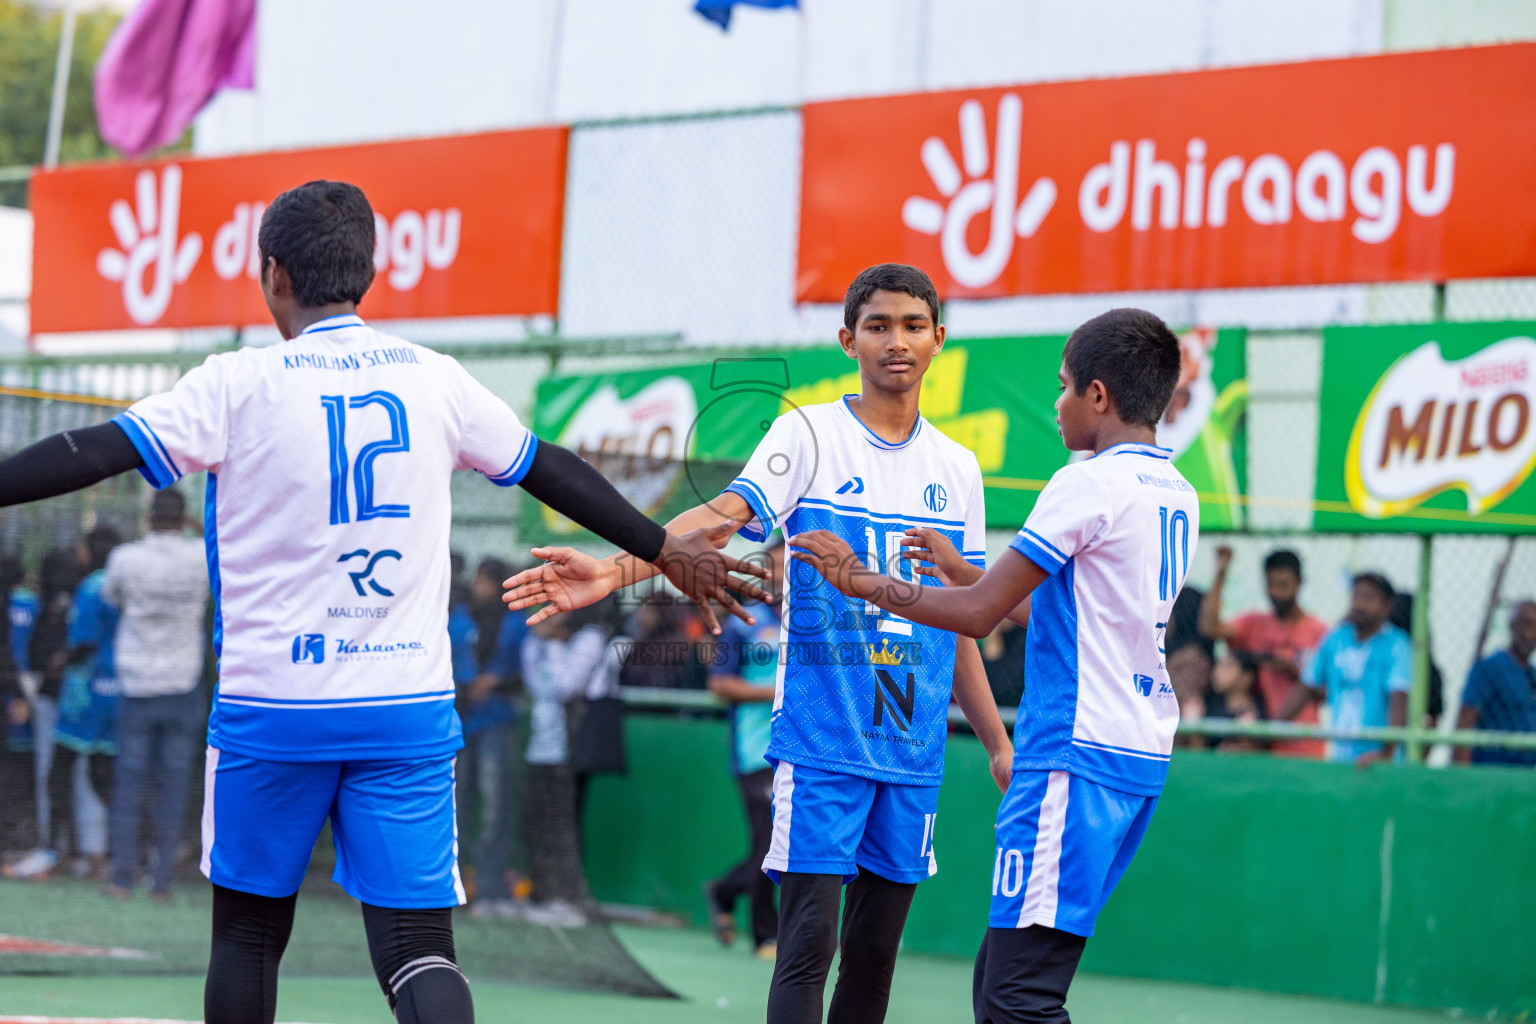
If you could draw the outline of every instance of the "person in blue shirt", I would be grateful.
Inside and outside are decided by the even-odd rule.
[[[1397,594],[1389,581],[1379,573],[1369,572],[1354,576],[1350,610],[1344,621],[1325,636],[1301,673],[1303,686],[1294,689],[1277,717],[1287,721],[1311,701],[1327,701],[1332,728],[1343,730],[1406,724],[1407,698],[1412,678],[1413,647],[1409,635],[1389,622]],[[1355,740],[1335,740],[1331,746],[1331,760],[1363,766],[1392,758],[1395,745]]]
[[[727,624],[708,671],[708,690],[729,703],[731,762],[749,827],[749,850],[745,858],[707,886],[714,931],[724,946],[735,941],[735,905],[742,895],[749,895],[754,946],[760,959],[773,959],[777,949],[778,919],[772,879],[760,869],[771,843],[773,770],[766,756],[772,732],[772,717],[779,671],[780,610],[778,601],[755,610],[757,624],[752,627],[733,619]],[[765,553],[780,597],[782,590],[784,543],[782,533],[775,533]]]
[[[1510,616],[1510,642],[1507,648],[1480,660],[1473,666],[1462,694],[1457,728],[1510,732],[1536,732],[1536,670],[1529,662],[1536,649],[1536,601],[1525,600],[1515,605]],[[1488,747],[1472,748],[1457,748],[1456,761],[1486,764],[1536,765],[1536,749],[1516,750]]]
[[[474,578],[450,611],[448,627],[452,651],[452,668],[466,745],[459,757],[459,804],[465,811],[478,803],[479,831],[473,847],[475,901],[488,901],[487,910],[513,897],[508,877],[510,846],[515,830],[515,811],[508,767],[515,713],[511,694],[520,683],[520,651],[527,627],[523,616],[510,614],[500,600],[501,582],[512,573],[508,563],[489,557],[478,564]]]

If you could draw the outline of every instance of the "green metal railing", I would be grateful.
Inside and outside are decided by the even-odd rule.
[[[1340,729],[1294,722],[1266,722],[1244,723],[1234,721],[1204,720],[1197,722],[1180,722],[1178,734],[1220,738],[1246,738],[1265,741],[1340,740],[1404,744],[1410,751],[1437,744],[1459,747],[1496,747],[1519,750],[1536,749],[1536,733],[1460,730],[1442,731],[1417,727],[1378,727],[1354,729]],[[622,687],[620,693],[625,704],[637,710],[698,712],[723,715],[730,704],[707,691],[632,687]],[[969,728],[959,707],[951,706],[947,716],[950,724]],[[1018,708],[1000,707],[999,712],[1004,724],[1011,728],[1015,724]]]

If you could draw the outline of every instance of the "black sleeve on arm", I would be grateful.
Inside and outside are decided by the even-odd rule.
[[[585,528],[646,562],[654,562],[661,552],[667,536],[666,530],[633,507],[596,469],[566,448],[540,440],[530,466],[520,485],[536,499]]]
[[[143,459],[125,432],[115,423],[110,422],[49,436],[0,462],[0,507],[31,502],[78,490],[143,465]]]

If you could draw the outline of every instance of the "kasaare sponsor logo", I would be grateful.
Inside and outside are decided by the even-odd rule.
[[[404,658],[425,656],[427,649],[426,645],[419,641],[398,641],[382,643],[343,638],[336,638],[333,654],[337,661],[364,659]]]
[[[1531,429],[1531,409],[1536,400],[1536,339],[1511,336],[1460,360],[1445,360],[1438,342],[1427,342],[1395,362],[1377,382],[1355,422],[1345,458],[1345,487],[1351,507],[1372,519],[1401,515],[1443,491],[1461,489],[1467,496],[1467,515],[1476,516],[1491,510],[1521,486],[1536,464],[1536,432]]]

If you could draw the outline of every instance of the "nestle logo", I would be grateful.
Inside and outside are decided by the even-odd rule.
[[[1133,684],[1137,692],[1143,697],[1150,696],[1154,683],[1153,677],[1136,673],[1133,677]]]
[[[325,650],[326,640],[324,634],[304,634],[295,637],[292,647],[292,661],[296,664],[304,663],[321,664],[325,661]]]

